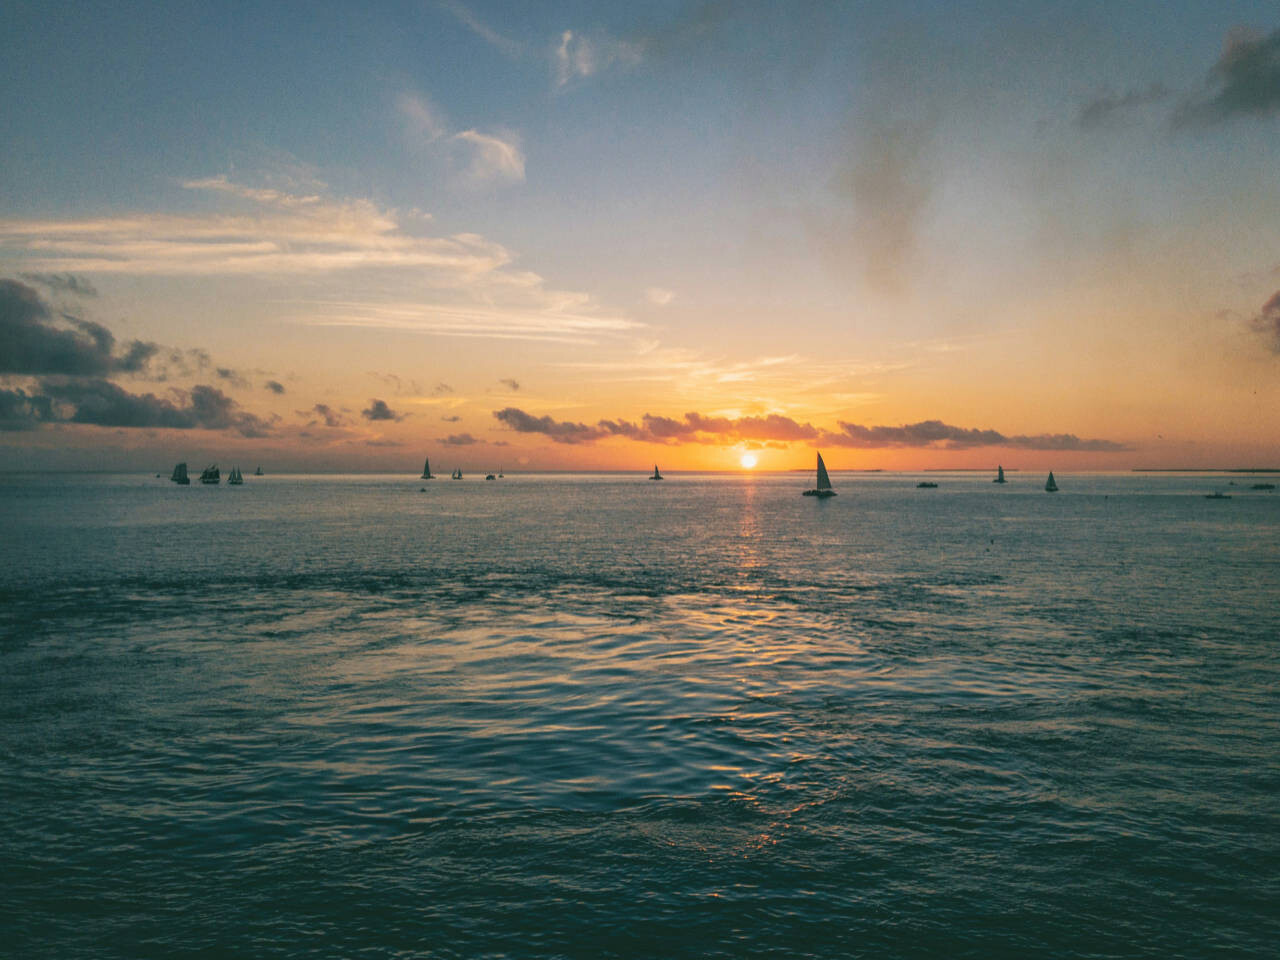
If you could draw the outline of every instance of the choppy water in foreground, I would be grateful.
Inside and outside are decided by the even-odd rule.
[[[1280,934],[1280,493],[1252,493],[1246,477],[1062,476],[1052,497],[1030,476],[936,475],[938,490],[916,490],[914,476],[836,475],[840,497],[814,502],[802,476],[510,477],[498,482],[362,477],[267,477],[210,489],[139,477],[0,476],[0,954],[27,957],[994,957],[1271,957]],[[1236,494],[1227,502],[1203,499],[1215,486]]]

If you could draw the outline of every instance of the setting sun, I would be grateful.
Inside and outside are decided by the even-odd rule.
[[[751,469],[755,467],[757,463],[757,457],[753,454],[748,453],[741,456],[740,461],[741,466],[745,469]]]

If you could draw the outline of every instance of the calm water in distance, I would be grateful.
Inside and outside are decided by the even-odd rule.
[[[1280,492],[1249,491],[1250,476],[1058,475],[1061,493],[1044,494],[1042,475],[931,474],[935,491],[902,474],[833,474],[836,499],[801,498],[808,475],[673,475],[658,484],[640,474],[420,481],[411,477],[269,476],[211,488],[127,475],[0,475],[0,954],[25,957],[1273,957],[1280,931]]]

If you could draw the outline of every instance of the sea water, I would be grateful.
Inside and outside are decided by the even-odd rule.
[[[810,476],[509,476],[499,481],[364,477],[253,476],[241,487],[181,487],[153,477],[6,475],[0,485],[0,953],[17,957],[1272,957],[1280,935],[1280,494],[1250,490],[1248,477],[1058,474],[1059,494],[1043,493],[1043,477],[1012,473],[1003,487],[978,474],[935,474],[936,490],[900,474],[834,474],[834,499],[801,498]]]

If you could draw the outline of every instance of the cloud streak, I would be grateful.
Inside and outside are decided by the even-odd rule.
[[[493,413],[494,418],[516,432],[538,434],[562,444],[588,444],[617,436],[641,442],[669,444],[716,444],[745,442],[783,445],[800,441],[812,445],[851,447],[872,449],[901,447],[958,449],[982,446],[999,446],[1022,449],[1092,452],[1118,452],[1132,449],[1129,445],[1103,439],[1082,439],[1071,434],[1005,435],[997,431],[957,427],[935,419],[908,425],[868,427],[840,421],[838,431],[824,430],[779,414],[733,418],[708,416],[690,411],[680,419],[646,413],[639,423],[605,419],[593,424],[555,420],[549,416],[536,417],[518,408],[508,407]]]
[[[1265,336],[1272,350],[1280,354],[1280,291],[1277,291],[1262,307],[1259,312],[1252,320],[1252,326],[1256,331]]]

